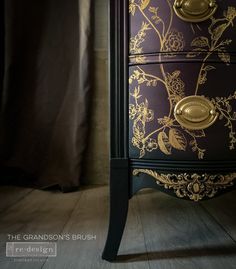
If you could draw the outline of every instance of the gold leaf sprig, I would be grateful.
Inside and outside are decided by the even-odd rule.
[[[142,22],[142,24],[141,28],[135,36],[130,38],[130,53],[137,54],[141,54],[142,52],[142,47],[140,47],[141,43],[143,43],[145,40],[146,32],[149,30],[151,30],[148,23],[144,22]]]
[[[215,106],[217,111],[219,114],[219,119],[221,120],[225,120],[225,122],[224,126],[228,128],[229,130],[229,148],[230,150],[234,150],[235,149],[236,141],[236,132],[234,128],[233,122],[236,122],[236,111],[234,111],[232,106],[231,103],[233,100],[235,103],[236,99],[236,91],[232,94],[227,97],[218,97],[214,98],[211,100],[214,105]]]

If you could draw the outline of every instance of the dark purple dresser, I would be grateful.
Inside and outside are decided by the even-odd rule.
[[[126,219],[129,199],[139,190],[147,187],[155,188],[180,198],[196,202],[204,199],[208,199],[233,189],[236,181],[236,0],[143,0],[110,0],[110,80],[111,132],[110,220],[108,236],[102,258],[110,261],[116,258]]]

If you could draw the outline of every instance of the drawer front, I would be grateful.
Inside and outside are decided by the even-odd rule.
[[[129,70],[129,141],[130,145],[129,150],[130,158],[168,160],[236,160],[236,64],[225,65],[220,62],[196,62],[192,63],[186,62],[179,62],[177,63],[170,63],[139,65],[131,66]],[[202,96],[213,105],[217,115],[215,122],[210,126],[195,130],[182,125],[176,118],[174,111],[177,103],[189,96]]]
[[[236,22],[236,0],[216,0],[217,8],[215,13],[208,19],[202,22],[187,22],[178,17],[175,13],[173,7],[175,0],[163,0],[159,1],[153,0],[129,0],[130,26],[130,55],[160,52],[168,53],[170,57],[174,57],[176,53],[187,52],[189,53],[185,57],[192,57],[197,54],[203,54],[207,51],[221,53],[226,51],[231,52],[236,52],[236,40],[231,40],[235,38]],[[183,2],[191,2],[191,0],[183,0]],[[138,62],[142,62],[142,58],[140,58]],[[197,0],[200,1],[209,1],[207,0]]]

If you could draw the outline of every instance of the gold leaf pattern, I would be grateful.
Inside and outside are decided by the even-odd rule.
[[[189,133],[194,137],[200,138],[201,137],[205,137],[206,136],[204,130],[188,130]]]
[[[236,15],[236,11],[235,7],[230,7],[232,6],[228,7],[227,11],[224,12],[224,17],[225,15],[226,19],[232,23],[233,23],[234,18],[235,20]]]
[[[230,64],[230,54],[226,52],[222,52],[218,53],[219,58],[225,63],[228,65]]]
[[[164,24],[163,20],[162,20],[158,14],[158,9],[160,8],[156,7],[158,8],[153,7],[149,7],[149,11],[154,14],[151,16],[151,18],[154,22],[155,24],[159,24],[160,22]]]
[[[138,119],[137,118],[134,122],[133,127],[133,133],[136,139],[141,140],[144,138],[145,134],[145,124],[142,120]]]
[[[169,131],[169,140],[172,147],[178,150],[182,150],[184,151],[186,150],[187,142],[187,141],[184,135],[178,130],[174,128],[171,128]]]
[[[141,6],[140,6],[143,11],[149,4],[150,0],[141,0]]]
[[[218,40],[219,40],[219,39],[222,35],[222,34],[227,27],[227,23],[223,23],[225,24],[222,24],[218,26],[212,30],[212,41],[214,42]]]
[[[130,43],[130,53],[138,54],[142,53],[142,47],[140,47],[141,43],[143,43],[145,40],[146,32],[151,29],[149,26],[149,24],[145,22],[143,22],[141,28],[136,36],[132,37],[131,36]]]
[[[171,153],[171,147],[172,149],[170,142],[166,133],[162,131],[162,133],[161,131],[158,135],[158,144],[161,151],[167,155],[170,155]]]
[[[236,122],[236,113],[232,108],[231,103],[236,101],[236,90],[233,95],[229,95],[228,97],[218,97],[214,98],[211,100],[212,102],[215,106],[220,116],[219,117],[220,120],[225,120],[226,122],[224,126],[228,128],[229,130],[229,139],[230,143],[229,148],[230,150],[234,150],[235,149],[236,141],[236,130],[234,130],[233,123],[234,122]]]
[[[135,15],[136,9],[135,0],[130,0],[129,5],[129,13],[133,14],[131,15],[134,16]]]
[[[134,119],[137,113],[136,107],[132,104],[130,104],[129,107],[129,117],[132,121]]]
[[[200,47],[209,47],[209,41],[207,37],[201,36],[199,37],[194,38],[194,39],[191,44],[191,46]]]

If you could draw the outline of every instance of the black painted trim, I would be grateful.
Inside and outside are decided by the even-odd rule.
[[[128,115],[128,94],[127,90],[128,82],[127,76],[128,76],[128,6],[128,0],[118,1],[120,0],[110,0],[109,16],[110,20],[109,37],[109,62],[110,70],[109,68],[110,108],[110,152],[111,158],[128,158],[128,123],[127,119]]]
[[[116,259],[118,250],[125,226],[128,210],[129,199],[131,196],[129,173],[128,146],[128,123],[128,93],[127,89],[128,85],[128,17],[128,0],[110,0],[109,11],[110,28],[109,29],[109,72],[110,106],[110,218],[107,238],[103,252],[102,258],[108,261],[112,261]]]
[[[111,168],[110,173],[111,180],[110,185],[110,213],[109,226],[107,238],[103,252],[102,256],[103,260],[112,261],[116,259],[121,240],[126,222],[128,210],[129,200],[129,180],[127,171],[128,171],[128,159],[112,159],[110,165]]]
[[[133,168],[141,168],[156,169],[161,172],[209,172],[215,173],[228,172],[236,172],[236,161],[178,161],[170,160],[172,161],[156,160],[147,160],[131,159],[130,163],[130,167]]]
[[[2,101],[3,88],[4,72],[4,60],[5,38],[5,19],[4,1],[1,1],[0,6],[0,84],[1,82],[0,91],[0,105]]]

